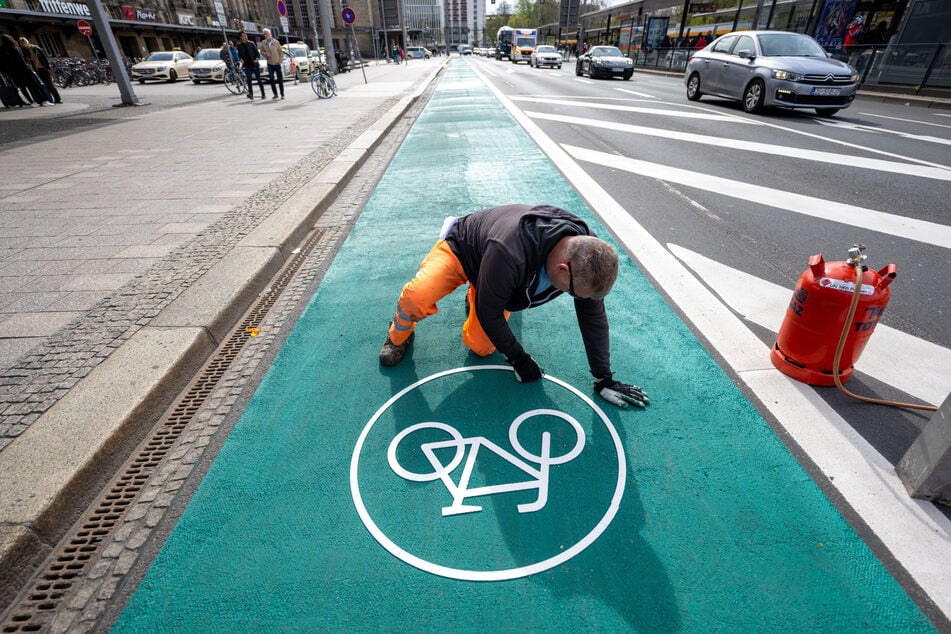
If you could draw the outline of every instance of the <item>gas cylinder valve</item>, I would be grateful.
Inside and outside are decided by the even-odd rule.
[[[847,263],[852,266],[855,266],[868,258],[864,253],[866,246],[859,244],[854,244],[848,251],[848,258]]]

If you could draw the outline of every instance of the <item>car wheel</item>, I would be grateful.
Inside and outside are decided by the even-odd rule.
[[[629,81],[632,79],[633,73],[629,74],[625,74],[624,73],[623,80],[628,81]]]
[[[201,83],[202,82],[198,79],[192,79],[193,83],[196,84],[196,85]]]
[[[561,64],[560,64],[555,67],[559,70],[561,69]]]
[[[691,101],[697,101],[701,98],[703,94],[700,88],[701,84],[701,79],[699,73],[694,72],[688,80],[687,87],[687,98]]]
[[[175,83],[178,79],[176,71],[174,69],[170,69],[168,83]]]
[[[140,84],[144,85],[146,83],[144,79],[140,79],[138,80]]]
[[[817,115],[824,117],[831,117],[835,115],[840,109],[836,108],[817,108],[816,111]]]
[[[582,72],[580,62],[576,64],[575,72],[576,76],[582,76]]]
[[[744,111],[751,113],[761,112],[765,95],[765,86],[762,80],[756,78],[744,90],[742,103]]]

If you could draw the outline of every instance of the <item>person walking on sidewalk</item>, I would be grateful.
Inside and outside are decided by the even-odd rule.
[[[541,379],[544,373],[532,356],[524,350],[507,323],[510,312],[541,305],[566,292],[572,297],[590,369],[595,379],[594,390],[607,401],[624,408],[628,403],[643,407],[650,403],[647,394],[638,387],[614,380],[610,362],[609,329],[603,299],[614,285],[618,272],[618,255],[612,246],[595,236],[580,218],[555,206],[515,204],[481,210],[459,218],[447,218],[438,241],[421,264],[414,278],[404,286],[379,357],[381,365],[394,366],[401,362],[414,339],[416,323],[438,312],[437,302],[467,281],[466,318],[462,328],[462,342],[480,357],[500,351],[512,365],[518,382],[531,382]]]
[[[54,105],[45,99],[45,93],[39,78],[24,58],[20,47],[12,36],[3,33],[0,37],[0,71],[9,77],[17,87],[28,99],[33,107],[46,106]]]
[[[34,45],[25,37],[20,37],[19,42],[26,60],[31,63],[35,71],[45,86],[50,96],[55,104],[61,104],[62,100],[55,84],[51,73],[49,60],[43,49],[38,46]]]
[[[237,49],[238,55],[244,70],[248,92],[248,99],[253,100],[253,88],[252,78],[256,76],[261,95],[261,99],[265,99],[265,91],[258,62],[260,56],[257,47],[249,41],[246,32],[242,31],[239,34],[239,42]]]
[[[284,88],[283,75],[281,66],[283,59],[283,49],[279,42],[273,38],[269,29],[265,28],[263,31],[264,39],[260,45],[260,54],[265,58],[267,65],[268,76],[273,95],[272,99],[284,99]],[[280,95],[278,95],[278,85],[280,89]]]

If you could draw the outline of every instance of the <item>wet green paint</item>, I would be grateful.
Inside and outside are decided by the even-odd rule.
[[[397,368],[382,369],[376,360],[398,292],[435,239],[443,218],[509,202],[549,203],[571,209],[607,237],[596,218],[463,61],[454,59],[310,303],[181,519],[115,627],[116,632],[393,630],[402,631],[930,631],[929,622],[820,491],[742,394],[631,262],[623,257],[619,281],[608,299],[614,371],[619,378],[644,385],[654,401],[646,412],[602,407],[624,452],[623,495],[605,531],[575,557],[539,573],[504,581],[470,581],[431,574],[398,558],[373,538],[356,512],[350,486],[351,460],[360,441],[358,483],[362,502],[379,530],[406,551],[437,566],[486,572],[515,569],[550,559],[581,540],[610,509],[619,472],[612,431],[585,401],[551,380],[522,387],[504,370],[464,371],[435,378],[388,400],[420,380],[463,366],[504,363],[497,355],[481,360],[466,352],[458,337],[464,313],[461,290],[444,300],[441,312],[420,325],[412,352]],[[412,425],[435,421],[512,451],[509,430],[519,415],[541,407],[565,412],[584,430],[586,445],[576,461],[551,466],[547,503],[541,510],[519,514],[517,506],[538,500],[532,489],[465,500],[483,510],[443,517],[452,499],[443,483],[400,478],[386,460],[394,436]],[[512,317],[515,333],[549,374],[591,396],[591,383],[570,299],[565,298]],[[540,455],[542,431],[552,431],[551,456],[568,454],[574,441],[572,425],[551,415],[531,417],[518,429],[526,453]],[[525,480],[525,472],[489,453],[481,453],[469,487]],[[429,428],[420,442],[396,446],[396,462],[415,474],[434,469],[420,443],[445,441],[447,433]],[[439,460],[448,465],[455,451],[442,447]]]

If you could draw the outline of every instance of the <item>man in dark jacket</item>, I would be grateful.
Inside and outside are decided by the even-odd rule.
[[[415,277],[403,289],[380,356],[381,365],[394,366],[402,360],[413,339],[416,323],[437,312],[436,303],[461,285],[468,282],[467,315],[462,334],[464,344],[481,357],[498,350],[507,358],[520,382],[541,380],[543,371],[517,340],[507,323],[509,312],[541,305],[566,292],[572,296],[596,391],[608,401],[625,408],[630,403],[643,407],[650,402],[641,388],[614,381],[610,364],[609,331],[603,300],[614,284],[618,271],[618,254],[609,244],[594,236],[582,219],[560,208],[549,206],[509,205],[484,210],[459,218],[448,218],[437,243],[423,261]]]
[[[260,55],[256,46],[248,40],[247,34],[242,30],[239,35],[240,41],[237,47],[238,55],[245,73],[246,80],[248,91],[247,95],[249,99],[253,100],[253,90],[252,77],[256,75],[261,95],[261,99],[265,99],[265,91],[258,61]]]

